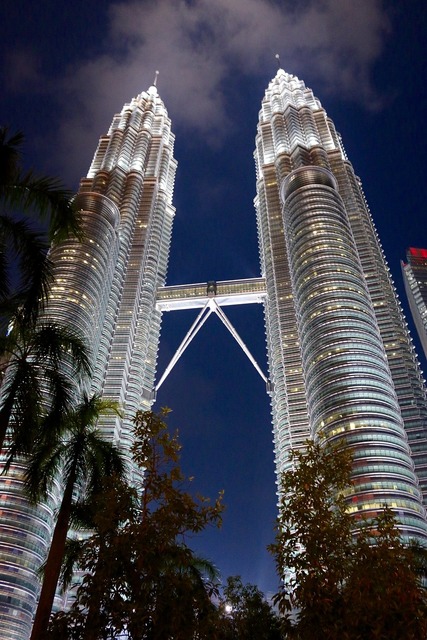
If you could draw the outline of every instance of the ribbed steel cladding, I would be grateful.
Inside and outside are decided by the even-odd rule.
[[[397,402],[370,301],[366,289],[354,242],[341,198],[329,183],[323,171],[309,168],[305,171],[296,171],[287,182],[291,193],[286,199],[284,215],[294,293],[299,325],[308,404],[313,432],[345,440],[368,471],[380,459],[388,458],[393,467],[393,477],[398,477],[409,493],[402,498],[398,498],[387,482],[372,487],[369,499],[359,495],[358,511],[373,511],[386,502],[413,517],[421,516],[418,491],[412,479],[408,480],[406,473],[400,474],[400,466],[411,468],[409,450],[406,444]],[[389,433],[391,437],[385,441],[378,435],[380,431]],[[353,437],[363,428],[363,440]],[[307,186],[310,181],[321,183]]]

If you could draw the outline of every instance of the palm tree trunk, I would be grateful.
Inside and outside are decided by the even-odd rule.
[[[46,636],[56,590],[60,574],[65,548],[71,511],[73,491],[76,478],[76,472],[74,467],[68,478],[57,520],[45,568],[44,577],[41,591],[30,640],[44,640]]]

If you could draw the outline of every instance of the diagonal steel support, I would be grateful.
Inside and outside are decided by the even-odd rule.
[[[264,374],[256,361],[232,324],[222,309],[215,301],[216,300],[211,300],[210,302],[214,311],[219,318],[222,322],[242,349],[254,367],[266,384],[268,383],[268,379]]]
[[[210,305],[211,300],[208,300],[184,338],[159,381],[155,388],[155,392],[157,392],[179,359],[203,325],[214,310]]]
[[[176,363],[212,313],[215,313],[239,345],[265,383],[267,388],[267,392],[271,393],[271,384],[263,372],[234,327],[222,309],[213,297],[207,301],[181,343],[155,388],[155,392],[157,392],[172,370]]]

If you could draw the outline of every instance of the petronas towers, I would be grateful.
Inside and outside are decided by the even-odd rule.
[[[424,506],[427,502],[427,398],[422,376],[360,181],[346,155],[339,134],[318,100],[300,79],[279,69],[263,97],[256,136],[256,189],[255,206],[260,248],[261,278],[238,281],[164,287],[174,214],[172,199],[176,165],[170,119],[155,86],[137,96],[116,115],[107,134],[101,138],[87,177],[82,180],[77,198],[85,229],[83,242],[67,241],[52,253],[56,271],[49,312],[56,320],[65,316],[89,338],[95,371],[92,388],[121,403],[125,418],[113,418],[102,425],[106,435],[128,452],[131,444],[131,422],[137,408],[150,408],[154,398],[157,352],[163,311],[194,307],[222,314],[221,306],[255,301],[264,303],[269,367],[268,389],[271,395],[277,474],[289,467],[289,452],[312,436],[345,443],[354,453],[353,487],[348,509],[357,516],[374,517],[387,503],[395,513],[403,536],[427,542],[427,525]],[[38,592],[38,569],[48,546],[56,500],[36,510],[28,506],[22,493],[21,468],[17,464],[8,475],[0,478],[2,501],[0,540],[0,638],[27,638]]]

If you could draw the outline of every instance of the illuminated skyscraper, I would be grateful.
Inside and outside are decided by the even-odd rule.
[[[126,452],[130,450],[132,419],[139,408],[148,409],[152,405],[161,315],[156,306],[157,289],[165,283],[174,213],[172,198],[177,163],[173,157],[174,137],[165,106],[153,86],[123,107],[122,112],[114,117],[108,134],[101,138],[87,176],[81,182],[77,199],[86,226],[83,244],[73,240],[62,245],[51,255],[56,267],[49,311],[56,318],[64,309],[75,325],[79,327],[92,345],[95,368],[92,389],[120,403],[125,418],[113,417],[103,421],[103,432]]]
[[[48,313],[55,319],[65,318],[88,335],[95,367],[92,389],[120,402],[126,416],[103,422],[104,433],[128,453],[131,445],[131,420],[136,410],[152,406],[161,316],[162,312],[192,308],[201,312],[177,351],[168,372],[210,314],[215,312],[248,355],[267,385],[272,401],[277,474],[288,468],[290,448],[303,446],[304,439],[321,434],[330,441],[344,441],[354,452],[354,489],[349,496],[349,507],[356,515],[373,516],[387,503],[397,515],[404,536],[427,540],[427,527],[419,484],[427,497],[427,399],[419,367],[363,192],[333,124],[304,82],[280,69],[267,88],[261,107],[255,151],[257,194],[255,199],[262,271],[260,278],[164,287],[174,212],[172,194],[176,167],[170,121],[155,86],[135,98],[114,118],[108,134],[101,138],[87,177],[82,180],[77,198],[85,228],[84,242],[70,240],[54,250],[55,281]],[[0,538],[0,638],[26,638],[38,590],[37,572],[50,540],[55,500],[34,510],[23,497],[20,465],[14,466],[9,477],[0,476],[2,507]],[[229,322],[222,306],[263,302],[265,311],[270,380],[264,375]]]
[[[426,358],[427,358],[427,249],[411,248],[407,250],[407,263],[401,262],[402,272],[407,296],[414,321]]]
[[[260,111],[255,156],[257,179],[256,205],[262,273],[266,282],[266,322],[270,375],[274,390],[272,402],[277,467],[279,472],[289,467],[289,449],[300,446],[307,437],[322,434],[330,441],[346,443],[354,453],[354,488],[349,498],[351,511],[367,517],[374,516],[386,502],[400,520],[403,536],[426,537],[426,523],[408,442],[425,499],[427,495],[427,402],[422,377],[375,228],[366,203],[360,182],[346,156],[340,137],[319,101],[301,80],[280,69],[266,90]]]
[[[84,241],[69,240],[50,253],[55,266],[55,280],[48,309],[49,317],[58,320],[64,319],[80,329],[87,338],[92,351],[95,372],[92,389],[120,402],[125,415],[122,420],[112,419],[103,423],[103,432],[129,454],[132,418],[137,409],[151,407],[160,325],[160,313],[156,307],[156,291],[165,280],[174,212],[172,197],[176,165],[173,155],[174,138],[170,120],[156,89],[152,86],[123,107],[122,112],[114,117],[108,134],[101,138],[87,177],[82,180],[77,199],[83,221]],[[53,515],[57,502],[54,495],[50,504],[32,508],[23,496],[21,466],[14,464],[8,477],[0,476],[2,507],[0,537],[0,637],[10,640],[28,638],[39,586],[38,571],[44,559],[52,531]]]

